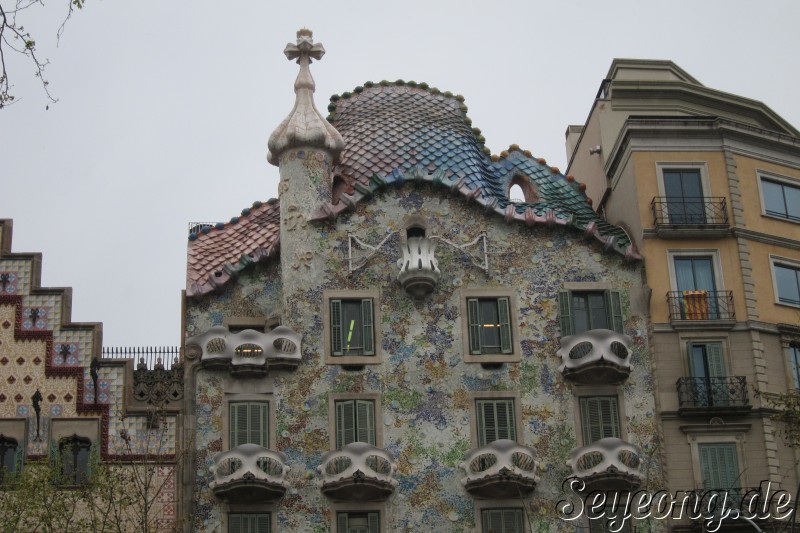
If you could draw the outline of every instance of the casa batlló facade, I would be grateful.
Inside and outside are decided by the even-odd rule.
[[[415,82],[371,83],[331,99],[328,121],[315,109],[309,64],[325,52],[305,29],[284,53],[300,64],[295,107],[269,139],[269,161],[280,168],[280,198],[253,204],[228,223],[196,226],[190,234],[185,309],[186,425],[194,451],[184,478],[184,503],[196,531],[574,531],[577,522],[560,521],[555,504],[564,497],[563,481],[575,474],[590,487],[622,490],[657,485],[663,476],[655,453],[657,433],[640,258],[624,231],[597,218],[580,183],[515,146],[497,156],[489,155],[479,131],[472,128],[462,98]],[[512,202],[508,190],[518,184],[526,199]]]

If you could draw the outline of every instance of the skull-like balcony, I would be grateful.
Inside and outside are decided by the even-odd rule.
[[[642,470],[641,452],[639,448],[618,438],[611,437],[599,440],[589,445],[573,449],[567,462],[572,469],[573,475],[585,483],[586,491],[601,490],[615,490],[624,491],[637,489],[645,479]]]
[[[436,242],[426,237],[409,237],[406,242],[401,245],[403,256],[398,262],[400,269],[398,280],[406,291],[414,298],[418,300],[423,299],[433,291],[438,282],[441,275],[435,255]]]
[[[461,481],[468,492],[480,498],[517,498],[531,493],[540,479],[536,474],[539,463],[535,458],[534,452],[531,448],[517,444],[515,441],[502,439],[494,441],[482,447],[471,450],[467,453],[465,460],[460,466],[466,472],[466,476]]]
[[[561,338],[561,347],[557,353],[562,358],[562,363],[559,369],[565,379],[584,384],[617,384],[623,382],[631,373],[632,340],[629,336],[605,329],[596,329],[578,334]]]
[[[384,450],[363,442],[353,442],[340,449],[328,452],[322,458],[322,464],[316,468],[323,478],[318,483],[322,493],[334,500],[345,501],[383,501],[393,493],[398,484],[394,477],[396,466],[392,461],[390,455]]]
[[[225,502],[246,503],[273,503],[281,499],[289,487],[284,478],[289,468],[286,464],[287,456],[283,453],[270,450],[255,444],[244,444],[227,451],[214,454],[214,464],[209,468],[214,479],[208,484],[216,496]]]
[[[203,368],[216,369],[228,369],[233,377],[253,378],[264,377],[272,370],[292,370],[299,366],[301,359],[301,336],[285,326],[279,326],[268,332],[261,332],[247,329],[237,333],[232,333],[224,326],[214,326],[204,333],[187,339],[187,357],[191,358],[200,355],[200,363]]]

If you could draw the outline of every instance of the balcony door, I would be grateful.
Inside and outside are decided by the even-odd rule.
[[[709,319],[713,320],[719,318],[719,305],[717,299],[713,256],[675,256],[674,263],[677,289],[681,294],[681,319]]]
[[[706,219],[700,169],[663,169],[663,176],[664,190],[667,201],[668,219],[670,224],[706,224]]]
[[[695,406],[728,405],[729,401],[722,347],[721,343],[689,343],[690,366],[693,379],[693,391]]]

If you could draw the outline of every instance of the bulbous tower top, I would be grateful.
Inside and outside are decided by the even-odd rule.
[[[272,133],[268,142],[268,162],[277,166],[281,156],[286,150],[294,148],[321,149],[328,151],[335,162],[344,147],[343,137],[319,112],[314,105],[313,96],[315,84],[309,68],[312,59],[320,60],[326,51],[321,43],[314,43],[312,31],[304,28],[298,31],[296,44],[287,43],[284,53],[289,60],[295,60],[300,66],[300,71],[294,85],[296,100],[292,111]]]

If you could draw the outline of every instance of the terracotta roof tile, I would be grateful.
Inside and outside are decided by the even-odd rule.
[[[187,262],[187,297],[199,296],[213,291],[224,284],[246,266],[277,255],[279,244],[280,221],[278,200],[264,203],[256,202],[253,207],[244,210],[242,216],[236,217],[229,223],[207,226],[200,231],[190,233]]]

